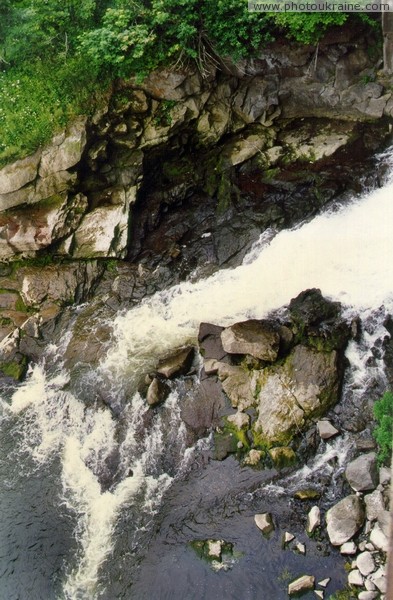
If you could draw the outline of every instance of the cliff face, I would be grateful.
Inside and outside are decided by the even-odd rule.
[[[370,40],[343,27],[339,39],[326,39],[315,49],[277,41],[255,59],[210,72],[207,78],[193,71],[168,70],[152,73],[145,82],[119,81],[105,106],[91,118],[79,119],[55,137],[47,147],[0,170],[0,339],[34,319],[30,315],[40,310],[43,324],[57,315],[62,306],[85,300],[100,280],[104,271],[102,259],[127,257],[144,268],[124,264],[120,283],[103,283],[103,293],[111,293],[113,308],[130,297],[123,279],[132,280],[135,299],[186,275],[203,264],[206,271],[236,262],[264,229],[286,227],[316,212],[358,176],[352,166],[373,151],[387,135],[393,111],[393,94],[379,82],[375,62],[370,55]],[[6,357],[13,356],[19,343],[7,345]]]
[[[183,197],[198,186],[224,206],[230,204],[231,188],[229,183],[240,166],[251,161],[265,174],[298,161],[308,165],[332,155],[340,149],[353,145],[366,130],[361,124],[379,121],[383,116],[392,117],[393,95],[375,81],[375,65],[369,56],[368,39],[352,39],[350,30],[343,30],[341,40],[327,40],[317,48],[275,43],[256,59],[242,64],[228,66],[227,73],[211,72],[209,79],[202,79],[196,72],[164,71],[154,73],[141,85],[131,82],[120,82],[114,91],[107,107],[90,119],[79,120],[54,138],[51,145],[24,159],[7,166],[0,171],[0,259],[7,260],[34,256],[47,250],[56,255],[70,258],[125,257],[133,240],[128,237],[133,208],[156,165],[168,163],[165,176],[167,197]]]

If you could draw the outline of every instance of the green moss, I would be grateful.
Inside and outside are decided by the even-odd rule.
[[[19,381],[23,378],[26,373],[27,369],[27,359],[24,355],[20,362],[16,361],[16,360],[8,362],[4,362],[0,363],[0,369],[5,375],[13,378]]]
[[[282,447],[276,447],[271,449],[269,453],[274,465],[278,469],[282,469],[293,466],[297,463],[297,458],[295,453],[292,448],[286,446]]]

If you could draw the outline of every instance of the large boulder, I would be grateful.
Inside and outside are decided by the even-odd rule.
[[[352,538],[363,525],[365,518],[365,512],[362,502],[358,496],[354,495],[350,495],[339,502],[327,511],[326,516],[327,530],[330,541],[334,546],[340,546]]]
[[[378,474],[376,454],[373,452],[367,454],[363,454],[348,464],[345,473],[347,479],[354,492],[373,490],[378,486]]]
[[[255,375],[254,382],[253,395],[257,403],[258,417],[254,427],[266,443],[287,443],[295,433],[299,432],[308,418],[321,415],[338,400],[339,380],[339,373],[336,350],[329,353],[321,352],[299,345],[292,352],[283,365],[266,369]]]
[[[277,358],[280,345],[280,336],[277,324],[268,320],[251,320],[239,323],[225,329],[221,334],[222,345],[225,351],[231,354],[249,354],[263,361],[274,362]]]

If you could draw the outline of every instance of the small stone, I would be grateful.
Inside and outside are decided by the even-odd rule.
[[[357,549],[356,544],[352,541],[351,541],[343,544],[340,548],[340,553],[344,555],[352,555],[356,553]]]
[[[306,489],[302,489],[295,492],[294,497],[300,500],[307,500],[316,499],[320,497],[320,493],[319,491],[312,488],[304,488]]]
[[[291,466],[295,464],[297,459],[296,460],[296,455],[293,449],[289,447],[284,446],[280,447],[270,448],[269,452],[275,467],[279,469]]]
[[[305,591],[314,589],[315,578],[314,576],[304,575],[289,584],[288,589],[288,594],[290,595],[299,594]]]
[[[309,512],[308,514],[306,530],[311,535],[320,524],[321,520],[320,510],[318,506],[313,506]]]
[[[358,600],[375,600],[378,596],[378,592],[370,591],[361,591],[358,596]]]
[[[376,569],[375,565],[374,560],[370,552],[366,551],[358,555],[356,561],[357,567],[362,575],[366,576],[372,573]]]
[[[368,542],[365,545],[365,550],[367,550],[371,552],[375,552],[375,548],[372,543]]]
[[[324,597],[324,592],[321,590],[315,590],[314,592],[317,597],[323,599]]]
[[[378,549],[384,552],[388,552],[389,546],[389,541],[383,532],[379,524],[376,524],[371,532],[370,537],[370,542]]]
[[[385,485],[389,483],[391,479],[391,471],[388,467],[384,467],[384,466],[380,468],[379,475],[380,484]]]
[[[299,542],[298,542],[295,547],[298,552],[303,555],[307,554],[306,553],[306,547],[303,543]]]
[[[351,571],[348,576],[348,582],[350,585],[357,586],[362,586],[363,584],[363,578],[359,570],[355,569],[356,570]]]
[[[366,549],[366,545],[365,541],[361,541],[363,542],[360,542],[358,548],[360,552],[364,552]]]
[[[269,513],[261,513],[263,514],[258,514],[254,516],[254,519],[257,526],[262,532],[264,535],[268,535],[270,533],[274,530],[274,526],[271,514]]]
[[[364,531],[365,535],[369,535],[371,533],[372,527],[372,523],[370,521],[366,521],[365,528],[364,526]]]
[[[219,540],[209,540],[207,541],[208,547],[208,556],[215,559],[220,560],[221,558],[222,546],[222,542]]]
[[[160,380],[155,377],[149,386],[146,397],[147,402],[149,406],[154,407],[161,403],[165,401],[168,396],[170,392],[169,386]]]
[[[238,441],[237,446],[238,449],[242,449],[244,446],[244,444],[240,441]]]
[[[372,578],[372,581],[380,592],[384,594],[386,593],[387,589],[387,581],[386,577],[382,575],[382,576]]]
[[[204,369],[206,374],[209,375],[216,374],[218,371],[219,362],[215,359],[205,359],[204,362]]]
[[[376,590],[376,586],[374,584],[370,579],[366,578],[364,585],[367,591],[374,591]]]
[[[248,455],[245,460],[245,463],[250,465],[253,466],[257,465],[260,461],[262,457],[263,453],[262,451],[254,449],[251,449]]]
[[[287,544],[294,540],[295,538],[296,537],[292,534],[288,532],[285,532],[284,537],[284,543]]]
[[[331,579],[332,578],[326,578],[326,579],[319,581],[318,584],[320,587],[326,588],[329,583]]]
[[[323,439],[329,439],[334,436],[338,434],[340,432],[327,420],[321,420],[317,422],[317,426],[318,432],[322,440]]]
[[[227,417],[227,421],[232,424],[238,429],[248,428],[250,421],[250,416],[247,414],[240,411],[238,411],[234,414],[230,415]]]

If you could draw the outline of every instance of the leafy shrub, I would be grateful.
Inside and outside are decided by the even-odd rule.
[[[379,463],[387,464],[391,461],[392,451],[393,427],[393,392],[385,392],[381,399],[375,402],[374,407],[374,415],[378,424],[374,431],[374,435],[379,447],[378,459]]]

